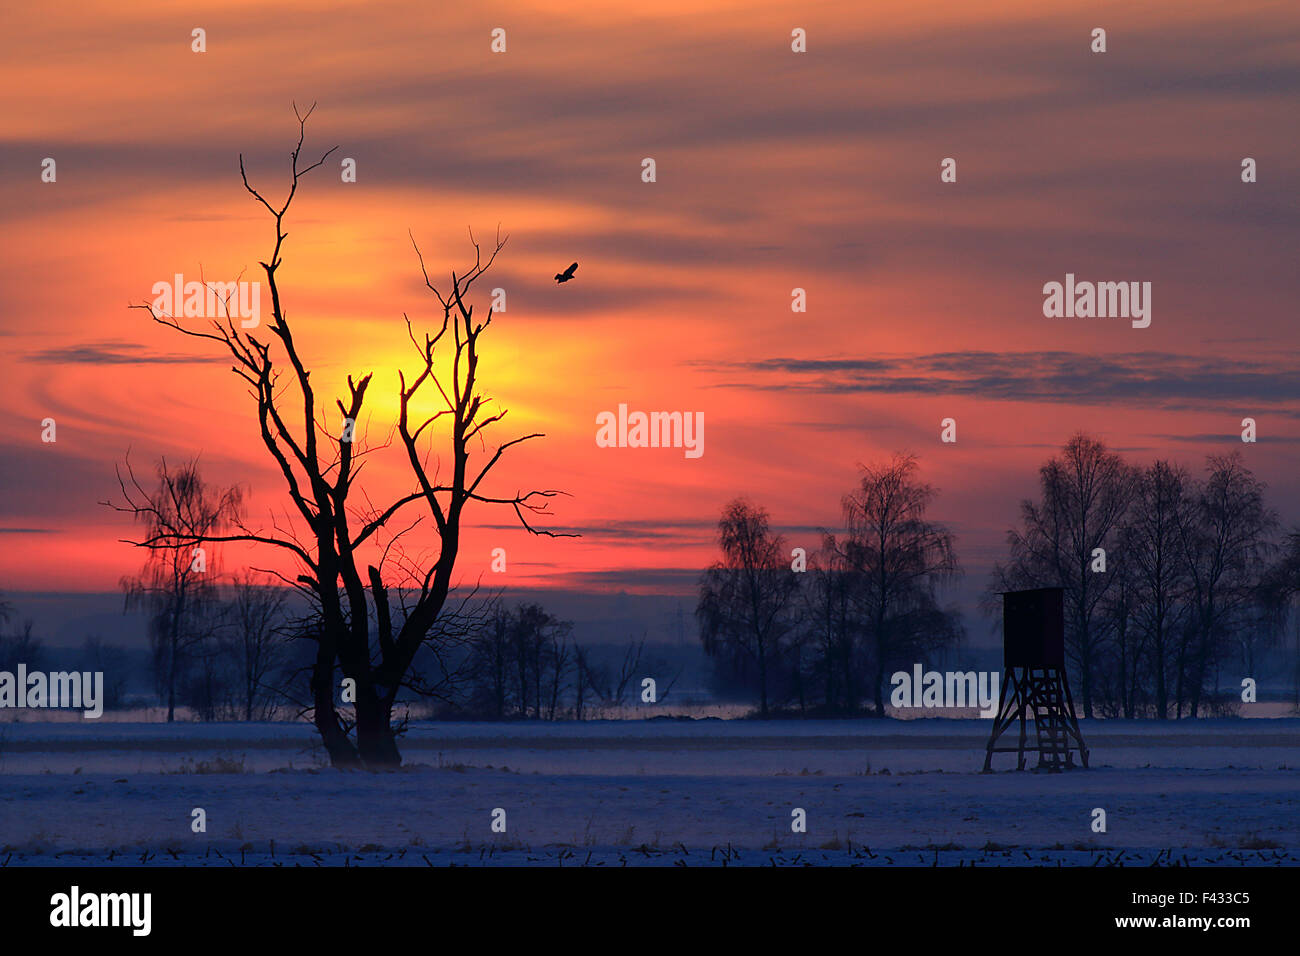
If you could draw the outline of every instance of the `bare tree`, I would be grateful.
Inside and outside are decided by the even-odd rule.
[[[253,721],[255,709],[263,720],[267,716],[268,680],[276,671],[281,663],[284,647],[282,628],[287,593],[283,588],[269,584],[267,580],[249,570],[235,575],[231,585],[231,595],[225,606],[225,623],[231,638],[234,663],[238,672],[238,701],[244,721]]]
[[[573,625],[546,612],[539,604],[521,604],[513,616],[511,628],[518,711],[519,717],[528,718],[530,702],[533,719],[553,719],[567,656],[565,643]]]
[[[1185,595],[1188,585],[1187,567],[1181,542],[1183,531],[1191,517],[1190,479],[1185,469],[1165,461],[1157,462],[1138,473],[1130,515],[1125,524],[1122,540],[1124,559],[1122,567],[1110,567],[1107,572],[1116,578],[1122,570],[1130,573],[1136,593],[1132,606],[1135,619],[1143,634],[1145,648],[1150,658],[1150,674],[1154,684],[1156,717],[1168,719],[1169,681],[1174,654],[1185,618]]]
[[[606,668],[589,671],[605,704],[612,707],[621,707],[626,703],[636,681],[655,674],[655,703],[661,703],[667,699],[682,673],[681,666],[674,667],[662,654],[646,652],[647,640],[644,633],[640,639],[630,639],[618,664],[617,672],[611,675]]]
[[[1185,701],[1191,716],[1197,717],[1212,669],[1219,662],[1232,635],[1253,634],[1255,622],[1251,617],[1260,593],[1258,587],[1274,550],[1272,537],[1279,521],[1276,514],[1263,503],[1264,484],[1247,468],[1239,451],[1225,456],[1209,456],[1207,468],[1209,474],[1195,496],[1194,506],[1180,530],[1187,561],[1192,622],[1179,666],[1177,696],[1179,716]]]
[[[568,671],[568,662],[570,649],[567,643],[566,632],[556,630],[551,633],[549,640],[548,655],[551,671],[551,682],[547,720],[556,720],[564,678]]]
[[[0,630],[0,671],[13,672],[20,662],[33,669],[40,669],[44,652],[41,640],[33,634],[33,621],[26,620],[20,631],[10,633],[5,630]],[[11,602],[0,598],[0,628],[6,628],[14,614],[14,607]]]
[[[166,697],[167,721],[174,722],[178,686],[188,656],[212,636],[217,596],[217,551],[206,546],[217,541],[226,527],[239,519],[243,495],[237,486],[222,488],[203,481],[197,458],[173,469],[163,457],[156,465],[157,488],[150,493],[139,483],[128,461],[116,474],[127,505],[111,505],[116,510],[128,512],[145,527],[142,540],[126,542],[146,549],[148,553],[141,574],[121,579],[127,607],[139,607],[148,610],[156,676]]]
[[[620,707],[626,703],[627,695],[633,681],[641,669],[641,662],[645,649],[645,635],[639,640],[631,639],[622,656],[616,674],[612,676],[603,695],[608,705]]]
[[[961,574],[955,553],[953,535],[944,526],[928,519],[926,513],[936,493],[932,486],[917,480],[918,461],[911,455],[897,455],[889,462],[864,467],[859,489],[842,500],[848,532],[840,548],[870,655],[876,717],[885,718],[885,687],[888,668],[957,641],[962,633],[956,616],[939,608],[936,588]]]
[[[768,717],[772,676],[792,635],[791,611],[798,585],[786,558],[784,539],[771,533],[768,512],[742,499],[736,499],[727,506],[717,524],[723,559],[706,570],[701,580],[697,612],[704,649],[710,656],[729,655],[754,667],[760,696],[760,716]]]
[[[1105,641],[1102,605],[1114,576],[1092,571],[1097,549],[1113,550],[1123,518],[1127,514],[1135,479],[1134,470],[1100,441],[1079,432],[1066,443],[1059,457],[1055,456],[1040,468],[1041,501],[1021,503],[1022,527],[1007,534],[1011,552],[1009,563],[994,568],[992,586],[994,590],[1058,586],[1064,589],[1066,620],[1066,650],[1080,678],[1084,716],[1093,717],[1093,685]]]
[[[512,509],[526,532],[553,535],[530,524],[529,516],[546,513],[553,490],[492,494],[484,486],[489,474],[508,449],[541,435],[535,432],[503,442],[471,466],[472,450],[507,412],[487,412],[487,400],[479,391],[479,339],[491,323],[491,311],[479,322],[467,299],[475,282],[489,270],[506,241],[499,237],[486,256],[471,234],[475,262],[440,288],[432,282],[413,238],[412,242],[427,290],[436,298],[437,331],[417,337],[408,317],[406,333],[419,359],[413,375],[399,372],[397,432],[411,482],[411,490],[380,506],[355,484],[367,457],[385,446],[371,447],[357,431],[373,374],[347,378],[348,392],[334,403],[343,422],[332,429],[326,421],[300,346],[290,323],[279,278],[286,235],[286,217],[304,176],[323,164],[337,146],[306,166],[301,160],[307,117],[295,108],[300,132],[290,158],[290,182],[285,200],[275,205],[250,183],[241,155],[240,170],[246,192],[274,219],[274,243],[269,258],[261,262],[271,300],[271,319],[264,336],[247,331],[228,314],[203,328],[189,328],[170,315],[153,315],[154,320],[186,335],[216,344],[233,359],[232,371],[250,387],[262,443],[284,479],[289,517],[266,530],[241,524],[228,535],[191,535],[189,541],[248,541],[277,549],[296,560],[301,571],[292,583],[314,604],[316,621],[309,634],[318,646],[312,674],[313,718],[333,766],[393,767],[401,760],[392,718],[394,703],[418,651],[437,622],[452,589],[464,511],[472,503]],[[393,614],[384,575],[389,550],[375,547],[390,521],[413,505],[419,506],[439,539],[436,555],[425,566],[398,568],[411,579],[415,595],[400,620]],[[355,742],[335,706],[336,672],[355,683]],[[446,432],[439,467],[429,468],[436,431]],[[418,409],[428,399],[437,410]]]
[[[106,644],[100,635],[90,635],[84,639],[81,651],[83,669],[102,673],[104,677],[102,705],[105,710],[115,709],[121,706],[125,700],[126,676],[130,661],[126,648],[116,645]]]
[[[24,664],[30,669],[37,670],[42,666],[45,652],[41,640],[33,634],[33,621],[27,619],[20,630],[12,633],[0,633],[0,671],[14,672],[19,664]]]
[[[573,683],[574,719],[580,721],[584,719],[588,702],[601,695],[600,689],[606,677],[592,661],[590,652],[586,647],[575,643],[573,647]]]
[[[471,701],[472,705],[484,706],[496,720],[505,720],[509,697],[512,630],[512,614],[503,606],[499,604],[494,608],[491,618],[472,639],[470,663],[477,699]]]
[[[1108,556],[1107,572],[1114,575],[1114,584],[1108,591],[1099,611],[1103,626],[1109,636],[1109,658],[1099,678],[1105,685],[1097,695],[1104,707],[1106,716],[1122,716],[1129,719],[1136,718],[1147,705],[1146,677],[1149,673],[1146,636],[1139,619],[1140,592],[1130,556],[1133,550],[1126,541],[1130,533],[1127,528],[1121,530],[1118,548]]]
[[[820,552],[811,559],[802,591],[805,641],[816,654],[813,677],[819,679],[825,708],[828,713],[852,713],[859,708],[863,694],[862,663],[859,644],[862,630],[853,606],[853,588],[850,573],[834,535],[826,534]]]

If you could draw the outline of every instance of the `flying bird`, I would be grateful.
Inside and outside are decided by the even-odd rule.
[[[573,262],[563,273],[559,273],[555,275],[556,282],[561,284],[572,279],[578,266],[578,262]]]

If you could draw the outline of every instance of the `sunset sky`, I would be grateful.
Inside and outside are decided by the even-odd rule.
[[[219,354],[128,309],[173,276],[260,280],[274,225],[240,185],[238,155],[267,197],[282,197],[297,129],[290,103],[316,104],[304,155],[340,150],[305,180],[289,216],[280,288],[319,396],[333,400],[347,374],[372,372],[369,433],[380,440],[395,421],[397,370],[418,368],[401,316],[427,325],[435,316],[407,231],[413,234],[435,279],[473,261],[466,228],[488,241],[499,226],[510,240],[478,292],[504,287],[509,305],[484,338],[484,390],[510,412],[494,438],[544,431],[494,471],[493,492],[540,486],[567,490],[543,525],[581,538],[531,539],[505,510],[472,509],[460,564],[462,580],[534,588],[684,594],[715,555],[714,526],[723,504],[740,493],[765,506],[793,545],[816,547],[819,527],[835,528],[860,463],[911,451],[940,493],[933,514],[954,528],[969,590],[981,588],[1043,460],[1080,428],[1139,462],[1170,456],[1201,472],[1206,454],[1242,449],[1287,524],[1300,520],[1300,341],[1296,329],[1300,282],[1300,7],[1293,3],[858,3],[581,3],[103,3],[9,8],[0,27],[0,280],[4,459],[0,471],[0,591],[111,591],[141,564],[129,521],[97,503],[116,494],[113,466],[125,456],[147,477],[155,459],[200,456],[207,479],[249,487],[250,522],[284,508],[283,483],[258,438],[252,402]],[[1126,319],[1045,319],[1042,286],[1069,273],[1083,280],[1152,282],[1152,326],[1135,330]],[[704,413],[704,450],[597,448],[595,417],[619,407]],[[375,458],[366,486],[375,502],[410,490],[398,446]],[[488,572],[492,548],[507,548],[508,575]],[[275,560],[230,550],[226,568]],[[1259,443],[1239,441],[1245,416],[1258,420]],[[957,419],[957,444],[939,442],[944,417]],[[808,312],[791,313],[792,288],[807,289]],[[957,183],[939,182],[944,157],[957,159]],[[1258,183],[1241,182],[1242,158],[1258,161]],[[1107,53],[1090,52],[1092,28],[1107,30]],[[551,276],[577,259],[576,280],[557,286]],[[356,159],[357,183],[341,182],[340,159]],[[807,30],[807,53],[790,51],[793,28]],[[656,159],[657,182],[641,182],[642,158]],[[57,443],[41,443],[44,418],[57,420]],[[207,53],[191,52],[193,28],[206,29]],[[490,52],[495,27],[506,29],[507,53]],[[41,182],[43,158],[57,160],[57,182]]]

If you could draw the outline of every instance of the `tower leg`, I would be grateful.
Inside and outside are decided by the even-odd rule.
[[[1089,763],[1089,751],[1084,741],[1080,730],[1075,712],[1066,672],[1062,670],[1060,677],[1066,706],[1066,722],[1067,732],[1074,737],[1079,750],[1082,767],[1087,770]]]
[[[1004,679],[1001,687],[998,711],[994,719],[993,726],[986,749],[986,757],[982,773],[992,772],[991,764],[994,746],[1010,721],[1007,704],[1008,696],[1008,682]]]
[[[1018,771],[1023,771],[1025,767],[1026,721],[1026,710],[1028,703],[1028,680],[1026,675],[1025,685],[1018,685],[1019,707],[1019,732]]]

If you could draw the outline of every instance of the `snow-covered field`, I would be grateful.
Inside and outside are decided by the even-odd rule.
[[[543,724],[417,724],[402,739],[406,768],[388,773],[336,772],[325,767],[310,726],[291,724],[0,723],[0,864],[292,864],[779,865],[814,863],[894,865],[1300,864],[1300,719],[1170,722],[1084,721],[1093,769],[1056,775],[1012,772],[1014,755],[998,755],[993,775],[980,774],[989,724],[979,720],[851,721],[625,721]],[[806,811],[807,833],[791,832],[792,810]],[[206,813],[206,833],[191,832],[194,809]],[[1106,833],[1092,831],[1095,808],[1106,813]],[[492,832],[493,813],[505,811],[506,833]]]

